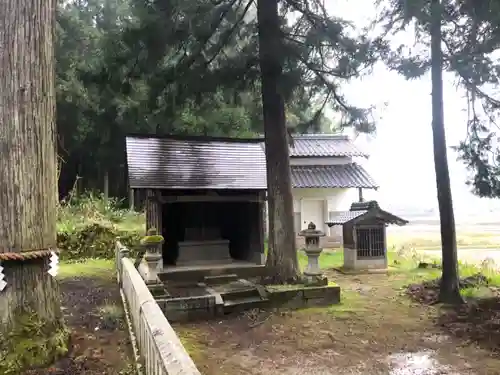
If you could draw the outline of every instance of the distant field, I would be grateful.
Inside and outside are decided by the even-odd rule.
[[[440,248],[440,229],[439,222],[435,220],[415,220],[403,227],[389,227],[387,231],[389,245],[393,247],[410,246],[423,249],[431,249]],[[496,223],[493,222],[477,224],[469,223],[459,223],[456,225],[457,235],[457,243],[460,248],[468,248],[487,249],[496,248],[500,249],[500,221]]]
[[[479,226],[500,225],[500,215],[485,215],[481,216],[477,215],[470,215],[472,216],[460,217],[455,217],[456,222],[458,226]],[[410,222],[410,225],[422,226],[435,226],[439,225],[439,219],[435,217],[425,216],[418,216],[406,215],[402,214],[401,216]]]

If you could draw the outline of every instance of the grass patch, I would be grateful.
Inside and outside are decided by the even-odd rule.
[[[413,259],[404,259],[399,261],[400,263],[395,266],[394,274],[398,274],[404,276],[406,284],[415,283],[441,278],[441,268],[417,268],[420,261],[416,261]],[[459,273],[460,277],[468,277],[480,274],[485,276],[489,280],[489,284],[493,286],[500,286],[500,273],[493,268],[479,264],[477,265],[463,262],[459,262]],[[431,264],[434,264],[440,267],[440,261],[431,259],[427,261]]]
[[[480,274],[484,275],[488,280],[489,285],[494,286],[500,286],[500,273],[497,271],[489,267],[485,267],[482,265],[476,265],[463,263],[459,263],[459,273],[461,277],[467,277],[475,275]]]
[[[320,256],[319,261],[321,269],[329,269],[341,266],[343,263],[343,252],[339,250],[337,251],[323,251]],[[307,257],[304,251],[298,250],[298,256],[299,266],[301,270],[304,270],[307,265]]]
[[[414,233],[409,230],[407,233],[388,234],[388,247],[390,248],[397,249],[403,247],[412,247],[416,249],[427,249],[425,250],[441,249],[441,241],[439,233]],[[500,234],[497,232],[479,232],[473,233],[457,233],[457,246],[462,249],[470,248],[471,249],[489,249],[500,248]]]
[[[193,360],[193,361],[197,362],[201,361],[204,357],[204,345],[199,342],[199,337],[200,333],[195,329],[191,327],[186,327],[178,326],[175,330],[182,344],[187,352]]]
[[[369,312],[372,319],[388,313],[395,316],[407,314],[414,311],[414,301],[404,296],[407,286],[441,279],[441,269],[432,267],[426,268],[417,268],[422,258],[402,257],[395,252],[388,252],[388,262],[392,269],[387,274],[373,275],[368,274],[355,276],[334,274],[328,275],[331,280],[337,281],[341,288],[341,303],[324,308],[310,308],[303,311],[312,314],[321,312],[330,314],[336,318],[355,319],[356,315],[360,320],[365,320],[365,314]],[[478,300],[490,298],[495,296],[494,289],[500,287],[500,273],[487,264],[470,264],[459,262],[459,274],[461,279],[482,275],[487,278],[487,282],[462,288],[460,293],[467,299],[474,299]],[[338,253],[336,263],[341,262],[341,252]],[[329,260],[336,258],[331,256],[324,264],[330,266]],[[430,309],[427,313],[434,314]],[[432,264],[432,260],[427,261]]]
[[[105,278],[109,278],[114,277],[115,268],[115,264],[113,260],[93,259],[88,259],[83,261],[77,262],[61,262],[58,274],[59,279],[69,278],[86,277]]]
[[[351,318],[357,314],[363,314],[369,311],[368,305],[366,299],[362,297],[359,293],[348,289],[341,289],[341,299],[340,303],[336,304],[326,307],[313,307],[300,310],[300,313],[307,314],[327,313],[327,314],[335,316],[337,318]]]
[[[482,299],[491,298],[495,297],[495,293],[489,288],[485,286],[476,286],[478,287],[465,288],[460,291],[461,295],[467,300],[468,299]]]
[[[441,265],[441,261],[438,256],[434,257],[433,256],[418,254],[412,256],[402,257],[397,254],[399,253],[389,253],[392,257],[392,263],[390,259],[389,264],[396,262],[398,263],[396,272],[402,272],[407,274],[409,282],[410,281],[416,282],[439,278],[441,275],[441,270],[439,269]],[[489,284],[493,286],[500,286],[500,272],[495,268],[495,264],[485,259],[482,263],[478,264],[458,261],[459,267],[459,273],[460,277],[468,277],[479,274],[483,275],[489,280]],[[427,269],[418,268],[419,262],[425,262],[437,266],[437,268],[425,268]]]
[[[438,296],[440,280],[442,272],[440,268],[441,263],[439,259],[422,259],[422,257],[405,258],[401,257],[394,272],[391,273],[388,279],[388,285],[392,288],[407,290],[412,300],[425,304],[434,303]],[[498,297],[498,289],[500,286],[500,272],[495,268],[487,260],[480,264],[475,264],[464,262],[459,262],[460,292],[466,301],[471,300],[480,301]],[[425,268],[419,268],[418,264],[424,260],[431,267]],[[402,299],[402,301],[406,301],[410,303],[408,299]]]

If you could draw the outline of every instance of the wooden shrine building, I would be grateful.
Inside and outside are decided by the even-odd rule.
[[[403,225],[407,225],[407,221],[381,209],[376,201],[368,201],[366,202],[357,202],[352,204],[350,210],[340,213],[330,221],[326,223],[329,227],[337,225],[342,226],[342,230],[344,257],[344,269],[349,270],[387,269],[388,265],[387,260],[387,251],[386,228],[388,224]]]
[[[126,138],[126,146],[129,182],[129,188],[146,191],[146,228],[154,228],[166,238],[163,247],[163,266],[231,263],[237,261],[262,264],[264,259],[264,214],[266,183],[266,162],[261,139],[240,139],[205,137],[133,135]]]

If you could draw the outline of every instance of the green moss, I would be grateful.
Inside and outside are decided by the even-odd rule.
[[[281,284],[283,285],[277,284],[272,284],[270,285],[266,285],[266,289],[272,292],[273,291],[281,291],[296,290],[300,290],[305,288],[305,284]]]
[[[12,326],[12,330],[6,332],[0,339],[0,374],[8,375],[21,373],[23,369],[42,367],[47,366],[66,354],[68,350],[69,332],[61,323],[56,325],[45,322],[38,317],[36,313],[29,311],[21,311],[15,314],[16,320]]]
[[[325,287],[339,286],[335,282],[329,281],[327,285],[313,286],[315,285],[306,284],[302,283],[296,284],[276,284],[266,285],[266,289],[271,292],[276,291],[276,292],[280,291],[297,290],[301,290],[306,289],[312,287],[322,287],[327,288]]]
[[[164,242],[164,237],[160,235],[150,235],[143,237],[141,240],[141,244],[145,245],[152,244],[160,244]]]
[[[105,281],[110,280],[115,281],[115,263],[113,260],[99,259],[86,259],[78,262],[72,261],[71,262],[65,261],[61,262],[57,277],[59,279],[81,277],[87,277],[100,279]]]
[[[147,230],[147,235],[145,236],[141,239],[141,244],[143,245],[147,245],[160,244],[164,242],[164,237],[160,234],[158,234],[156,228],[155,229],[154,227]]]
[[[193,360],[195,364],[201,362],[204,358],[205,349],[206,349],[204,345],[200,343],[199,339],[200,335],[199,331],[195,329],[181,328],[179,327],[176,331],[181,342],[185,349],[189,355]]]

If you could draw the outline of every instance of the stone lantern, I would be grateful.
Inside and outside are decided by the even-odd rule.
[[[316,225],[312,222],[310,222],[307,229],[301,231],[299,235],[305,238],[305,248],[303,249],[306,254],[308,259],[308,263],[306,268],[304,272],[304,275],[308,283],[316,283],[322,281],[323,279],[319,264],[319,257],[323,249],[320,246],[320,238],[326,235],[321,231],[316,229]]]
[[[158,272],[163,268],[162,247],[164,240],[163,236],[157,234],[156,228],[150,228],[147,233],[147,234],[141,241],[143,258],[138,270],[147,284],[157,282],[157,278]]]

